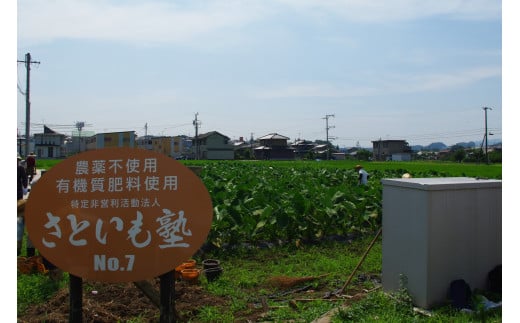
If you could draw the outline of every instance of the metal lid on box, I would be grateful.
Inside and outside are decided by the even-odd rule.
[[[424,190],[443,190],[483,188],[502,188],[502,181],[494,179],[485,179],[466,177],[437,177],[435,178],[406,178],[382,179],[381,181],[383,185],[394,186],[406,188],[412,188]]]

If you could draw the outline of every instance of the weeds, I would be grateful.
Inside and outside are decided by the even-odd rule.
[[[17,287],[17,312],[19,313],[23,311],[32,304],[42,303],[55,293],[60,289],[66,286],[66,281],[62,280],[57,282],[51,280],[45,275],[37,273],[39,274],[26,275],[18,274]]]

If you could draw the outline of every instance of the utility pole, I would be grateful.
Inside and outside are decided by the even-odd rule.
[[[78,130],[78,153],[82,152],[81,151],[81,131],[85,124],[84,122],[76,122],[75,125]]]
[[[195,156],[196,154],[195,159],[197,160],[199,159],[200,147],[199,143],[198,142],[198,129],[201,123],[199,119],[198,121],[198,111],[195,115],[195,120],[194,118],[193,124],[195,127]]]
[[[382,149],[382,139],[380,136],[378,146],[378,156],[377,160],[380,161],[381,161]]]
[[[254,159],[254,154],[253,145],[254,141],[253,137],[253,133],[251,131],[250,138],[250,151],[251,159]]]
[[[26,77],[26,90],[25,94],[26,100],[26,127],[25,131],[26,141],[25,152],[25,156],[29,155],[30,132],[30,64],[41,64],[37,61],[32,61],[30,53],[25,54],[25,60],[23,61],[18,60],[17,63],[25,63],[26,67],[27,76]]]
[[[488,147],[488,135],[487,118],[487,110],[492,110],[492,108],[487,107],[483,107],[483,109],[485,112],[485,149],[486,163],[489,164]]]
[[[326,120],[326,134],[327,152],[327,160],[331,159],[330,158],[330,150],[329,133],[329,129],[331,129],[335,127],[333,126],[329,126],[328,121],[329,117],[335,117],[335,115],[333,114],[328,114],[323,118],[321,118]]]

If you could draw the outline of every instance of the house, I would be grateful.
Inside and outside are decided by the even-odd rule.
[[[328,159],[329,146],[326,144],[319,144],[312,148],[312,150],[313,152],[316,157],[322,159]]]
[[[229,143],[230,138],[216,131],[212,131],[192,138],[192,152],[196,159],[221,160],[234,160],[234,149],[233,145]]]
[[[254,155],[256,159],[281,160],[291,160],[295,158],[294,149],[288,146],[287,142],[289,138],[276,133],[272,133],[259,138],[258,138],[260,145],[254,149]]]
[[[331,153],[331,156],[333,160],[346,160],[346,153],[340,152],[333,152],[335,153]]]
[[[65,144],[66,148],[67,154],[74,154],[88,150],[86,145],[89,138],[95,135],[95,132],[91,131],[73,131],[71,136],[66,138]]]
[[[29,139],[29,148],[26,150],[27,141],[25,136],[18,134],[17,137],[17,143],[18,155],[23,156],[24,156],[26,151],[28,152],[26,153],[35,152],[34,137],[35,136],[30,136]]]
[[[393,155],[392,153],[391,160],[394,161],[411,161],[411,153],[394,153]]]
[[[241,159],[239,160],[248,159],[246,160],[252,159],[254,146],[255,147],[259,145],[258,144],[254,142],[252,136],[249,141],[245,141],[243,137],[241,137],[237,140],[235,140],[231,142],[234,148],[234,153],[235,159]]]
[[[114,147],[128,147],[132,148],[136,147],[136,136],[135,131],[126,131],[122,132],[99,133],[87,138],[86,139],[86,149],[91,150]]]
[[[137,148],[148,150],[153,150],[152,141],[152,139],[155,137],[150,135],[146,135],[137,138],[136,141]]]
[[[151,148],[150,150],[163,154],[167,156],[172,156],[173,152],[174,145],[173,144],[174,140],[173,137],[169,136],[155,136],[151,138]]]
[[[309,157],[312,152],[313,148],[317,145],[315,143],[305,140],[296,140],[291,146],[294,151],[295,157],[299,159],[303,159]]]
[[[171,157],[173,157],[177,159],[183,159],[188,158],[192,151],[192,139],[187,136],[183,135],[179,135],[181,136],[174,136],[172,139],[172,146],[173,144]]]
[[[66,136],[55,131],[44,125],[44,133],[34,133],[34,141],[35,153],[38,158],[66,158],[66,150],[64,145]]]
[[[373,147],[373,160],[381,161],[392,160],[408,161],[411,160],[412,151],[408,143],[404,140],[378,140],[376,141],[372,141]]]

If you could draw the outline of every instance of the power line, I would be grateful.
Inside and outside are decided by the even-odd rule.
[[[22,91],[24,90],[21,89],[19,84],[18,83],[17,81],[17,86],[19,93],[25,96],[26,94],[26,93]]]

